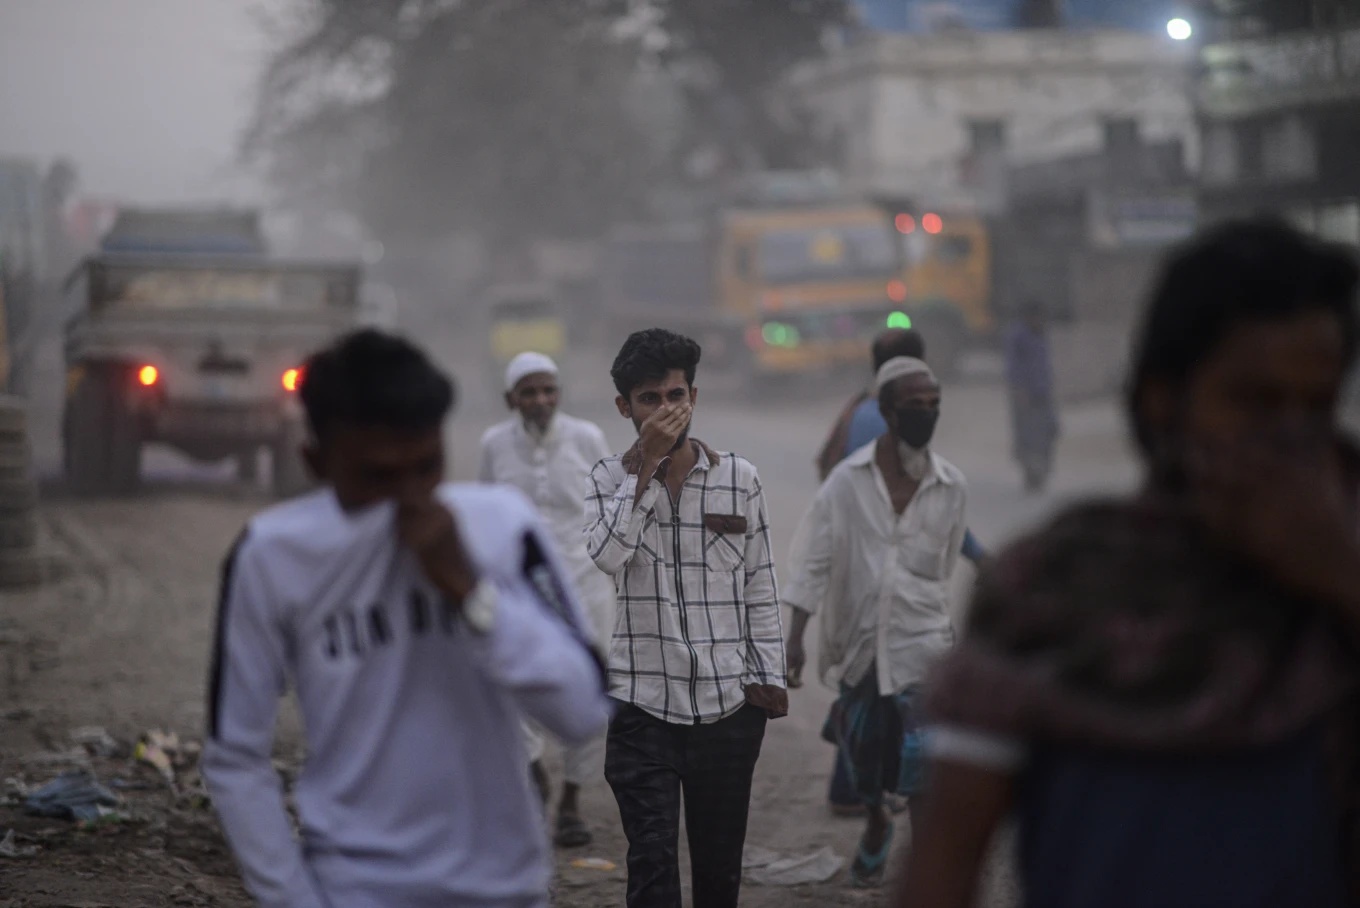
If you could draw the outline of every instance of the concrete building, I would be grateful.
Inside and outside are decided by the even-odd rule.
[[[856,191],[882,197],[922,199],[939,206],[978,206],[983,210],[1001,210],[1006,200],[1005,175],[1009,165],[1060,158],[1117,144],[1121,134],[1137,134],[1147,141],[1183,140],[1192,166],[1197,149],[1189,67],[1194,51],[1161,35],[1113,30],[980,31],[949,29],[932,34],[874,33],[793,75],[792,91],[840,145],[843,173]]]
[[[1213,218],[1267,211],[1283,213],[1301,226],[1334,239],[1360,245],[1360,73],[1360,26],[1299,31],[1214,43],[1204,47],[1196,98],[1202,129],[1203,154],[1201,200],[1206,215]]]
[[[973,28],[1006,28],[1014,23],[1022,0],[853,0],[852,5],[861,22],[873,29],[884,31],[927,31],[932,23],[949,18]],[[1118,27],[1150,31],[1163,29],[1168,17],[1178,12],[1183,5],[1176,0],[1065,0],[1061,10],[1068,25],[1083,27]]]

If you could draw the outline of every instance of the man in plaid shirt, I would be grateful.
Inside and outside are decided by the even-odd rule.
[[[634,422],[640,439],[629,451],[596,464],[588,487],[587,546],[598,567],[614,577],[619,595],[615,629],[609,653],[609,693],[620,704],[608,732],[605,775],[614,792],[629,842],[627,908],[680,908],[678,834],[682,788],[690,849],[694,908],[737,908],[752,777],[768,719],[787,714],[783,637],[764,498],[755,467],[738,455],[717,452],[689,435],[700,349],[693,340],[659,328],[630,335],[612,366],[620,414]]]

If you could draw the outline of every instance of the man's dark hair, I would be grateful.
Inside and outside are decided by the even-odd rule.
[[[304,366],[299,395],[315,438],[323,441],[340,426],[378,427],[404,431],[420,432],[439,427],[454,405],[456,392],[452,380],[437,369],[420,349],[404,339],[371,329],[363,329],[344,336],[327,348],[312,355]]]
[[[1246,322],[1286,320],[1308,312],[1324,312],[1335,317],[1343,330],[1348,363],[1355,356],[1357,337],[1355,299],[1360,273],[1352,256],[1341,247],[1323,243],[1273,218],[1230,222],[1207,232],[1181,249],[1169,259],[1147,309],[1135,350],[1125,404],[1138,443],[1144,453],[1152,453],[1155,440],[1140,415],[1141,398],[1151,381],[1165,381],[1174,389],[1182,389],[1234,328]]]
[[[915,329],[906,329],[896,328],[886,330],[876,336],[872,346],[873,365],[875,373],[887,362],[894,358],[905,357],[925,360],[925,343],[923,335]]]
[[[630,398],[632,391],[641,384],[662,379],[673,370],[683,370],[687,383],[693,385],[702,349],[694,340],[666,329],[653,328],[632,333],[624,343],[611,368],[611,377],[619,394],[626,399]]]

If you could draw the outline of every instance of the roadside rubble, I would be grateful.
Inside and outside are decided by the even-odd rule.
[[[26,816],[71,820],[82,826],[124,822],[137,818],[127,797],[169,789],[173,809],[204,810],[210,804],[196,765],[201,748],[196,742],[182,742],[176,734],[153,729],[141,735],[134,746],[118,739],[100,726],[87,726],[71,730],[67,736],[73,747],[42,751],[18,758],[19,773],[4,780],[0,804],[21,810]],[[154,777],[138,770],[140,766],[155,770]]]
[[[810,853],[797,855],[787,855],[748,844],[743,855],[743,876],[746,881],[755,885],[776,886],[795,886],[825,882],[834,877],[846,863],[827,846]]]
[[[89,756],[109,758],[124,756],[127,748],[111,736],[104,728],[96,726],[87,726],[73,730],[70,734],[71,741],[76,745],[84,749]]]
[[[30,857],[37,854],[39,850],[36,846],[18,846],[15,829],[9,829],[0,841],[0,858],[19,858]]]
[[[32,739],[40,750],[0,752],[0,876],[0,907],[11,892],[46,893],[56,905],[243,908],[251,904],[212,811],[198,769],[199,743],[155,728],[135,736],[93,725],[55,734],[41,730]]]
[[[23,802],[25,812],[34,816],[62,819],[71,819],[86,823],[119,818],[116,808],[122,805],[118,796],[100,784],[93,774],[86,770],[75,770],[64,773],[40,788],[29,793]]]

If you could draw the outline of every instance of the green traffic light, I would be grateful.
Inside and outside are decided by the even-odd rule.
[[[887,318],[886,324],[889,329],[910,329],[912,326],[912,320],[905,312],[895,311],[890,314]]]
[[[777,322],[769,322],[762,327],[762,337],[767,345],[775,347],[794,347],[800,343],[801,338],[797,329],[793,326]]]

